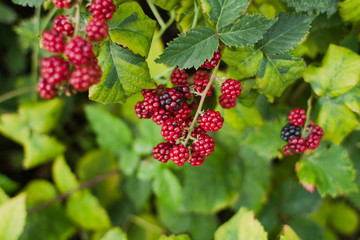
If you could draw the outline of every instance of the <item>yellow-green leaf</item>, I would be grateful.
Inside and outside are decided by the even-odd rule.
[[[345,21],[349,21],[354,22],[360,21],[360,1],[356,0],[346,0],[342,2],[339,2],[338,4],[340,8],[339,10],[340,14],[340,15]]]
[[[100,240],[127,240],[126,234],[118,227],[117,227],[109,230]]]
[[[180,1],[181,0],[152,0],[153,3],[162,8],[165,10],[169,11],[173,9]]]
[[[59,156],[55,161],[53,165],[52,171],[53,175],[53,179],[57,187],[60,191],[61,192],[66,192],[74,189],[79,186],[77,185],[79,184],[75,176],[66,162],[64,156]]]
[[[290,226],[286,225],[284,225],[283,228],[283,232],[281,236],[280,235],[280,240],[301,240],[297,235],[291,228]]]

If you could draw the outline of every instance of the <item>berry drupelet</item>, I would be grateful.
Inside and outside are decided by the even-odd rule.
[[[112,18],[113,14],[116,10],[116,6],[114,5],[113,0],[94,0],[88,9],[88,10],[94,18],[99,19],[103,19],[108,20]]]
[[[163,123],[161,130],[161,135],[168,141],[173,140],[177,140],[181,135],[184,129],[184,126],[180,124],[177,120],[173,119],[170,119]]]
[[[187,78],[188,80],[188,74],[184,71],[186,70],[180,70],[179,68],[175,68],[172,72],[170,79],[172,83],[178,86],[184,85],[188,85]]]
[[[50,52],[59,53],[63,53],[65,48],[65,44],[64,35],[56,30],[54,29],[53,29],[49,31],[47,30],[45,30],[42,35],[43,36],[42,43],[44,49]]]
[[[208,157],[206,156],[208,156],[214,151],[215,145],[214,139],[206,134],[201,134],[203,135],[200,135],[199,139],[193,143],[193,150],[197,152],[202,156]]]
[[[67,35],[68,36],[72,36],[74,32],[74,30],[73,26],[68,20],[69,16],[68,15],[64,16],[65,15],[60,15],[54,19],[53,24],[54,29],[61,33],[63,33]]]
[[[185,165],[184,164],[189,158],[189,149],[182,144],[178,144],[180,145],[175,145],[170,152],[170,158],[173,162],[179,166]]]
[[[61,58],[56,56],[53,56],[49,58],[44,58],[41,62],[41,71],[42,75],[46,80],[49,84],[56,84],[67,81],[70,75],[69,64],[70,63],[66,61]]]
[[[293,152],[298,153],[302,152],[306,150],[306,143],[304,139],[300,137],[294,137],[289,140],[289,144],[290,148]]]
[[[201,117],[200,126],[206,131],[210,131],[215,132],[219,130],[220,130],[223,125],[224,120],[219,111],[209,110],[205,112],[205,114]]]
[[[224,97],[229,99],[233,99],[241,96],[241,92],[242,88],[241,83],[233,79],[228,79],[222,84],[221,88],[221,92]]]
[[[153,148],[153,158],[156,159],[161,162],[166,163],[170,158],[170,153],[172,146],[171,144],[162,142],[163,143],[159,143],[156,147]]]
[[[105,21],[106,20],[100,19],[98,19],[94,18],[96,19],[91,19],[88,23],[86,27],[86,34],[90,41],[101,41],[107,37],[108,35],[108,26]]]
[[[292,110],[289,115],[288,118],[291,124],[295,125],[296,126],[303,126],[305,122],[306,118],[306,114],[304,109],[301,109],[297,108],[293,110]]]
[[[93,60],[95,58],[94,54],[92,50],[92,43],[78,36],[73,39],[66,45],[64,53],[68,58],[70,62],[76,66],[85,65],[90,64]]]

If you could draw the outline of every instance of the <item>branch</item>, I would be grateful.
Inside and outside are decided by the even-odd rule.
[[[152,4],[151,0],[146,0],[152,12],[155,17],[161,28],[164,28],[165,27],[165,23],[164,21],[157,10],[157,9],[153,3]]]
[[[314,95],[312,92],[311,95],[307,101],[307,108],[306,117],[306,121],[304,125],[304,129],[303,130],[302,135],[303,137],[306,131],[306,128],[310,121],[310,117],[312,106],[312,102]]]
[[[78,34],[78,33],[80,26],[80,12],[81,8],[82,0],[80,0],[75,7],[76,8],[75,23],[75,27],[74,36],[77,36]]]
[[[0,103],[1,103],[10,99],[29,92],[35,91],[35,87],[33,86],[29,86],[31,87],[26,87],[14,90],[6,93],[0,96]]]
[[[101,175],[99,175],[95,177],[94,178],[82,183],[77,187],[66,192],[58,195],[53,198],[38,205],[28,210],[28,215],[30,215],[47,207],[59,201],[65,200],[66,199],[74,193],[80,190],[92,187],[94,185],[114,175],[116,175],[120,173],[120,169],[114,169],[112,170],[107,172]]]

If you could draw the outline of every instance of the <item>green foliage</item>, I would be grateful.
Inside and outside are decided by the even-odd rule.
[[[286,2],[289,7],[291,7],[295,8],[296,12],[305,12],[312,13],[310,12],[315,11],[318,13],[327,11],[331,5],[330,5],[332,0],[331,1],[327,0],[304,0],[300,1],[292,0],[283,0],[281,1]]]
[[[300,240],[300,239],[297,235],[288,225],[284,225],[283,228],[283,233],[280,237],[280,240]]]
[[[179,0],[152,0],[153,3],[162,8],[169,11],[170,10],[171,10],[181,1]]]
[[[108,231],[105,235],[105,236],[102,237],[101,240],[125,240],[127,239],[126,234],[122,232],[120,228],[116,227],[118,228],[114,228]]]
[[[353,22],[360,21],[360,4],[358,1],[354,0],[346,0],[342,2],[341,1],[338,5],[340,6],[339,12],[341,16],[345,21],[349,21]]]
[[[25,7],[25,6],[34,7],[40,7],[43,3],[46,0],[12,0],[13,3],[18,4]]]
[[[17,13],[11,8],[4,4],[0,3],[0,22],[3,23],[8,24],[12,23],[16,20],[17,16]]]

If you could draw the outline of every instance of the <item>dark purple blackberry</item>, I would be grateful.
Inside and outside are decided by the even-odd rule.
[[[161,107],[171,112],[179,110],[181,106],[182,98],[182,94],[175,88],[168,88],[164,90],[159,97],[160,107]]]
[[[288,123],[282,130],[281,133],[281,137],[284,141],[288,142],[290,138],[295,137],[301,137],[301,132],[302,130],[300,126],[296,126],[292,124]]]

